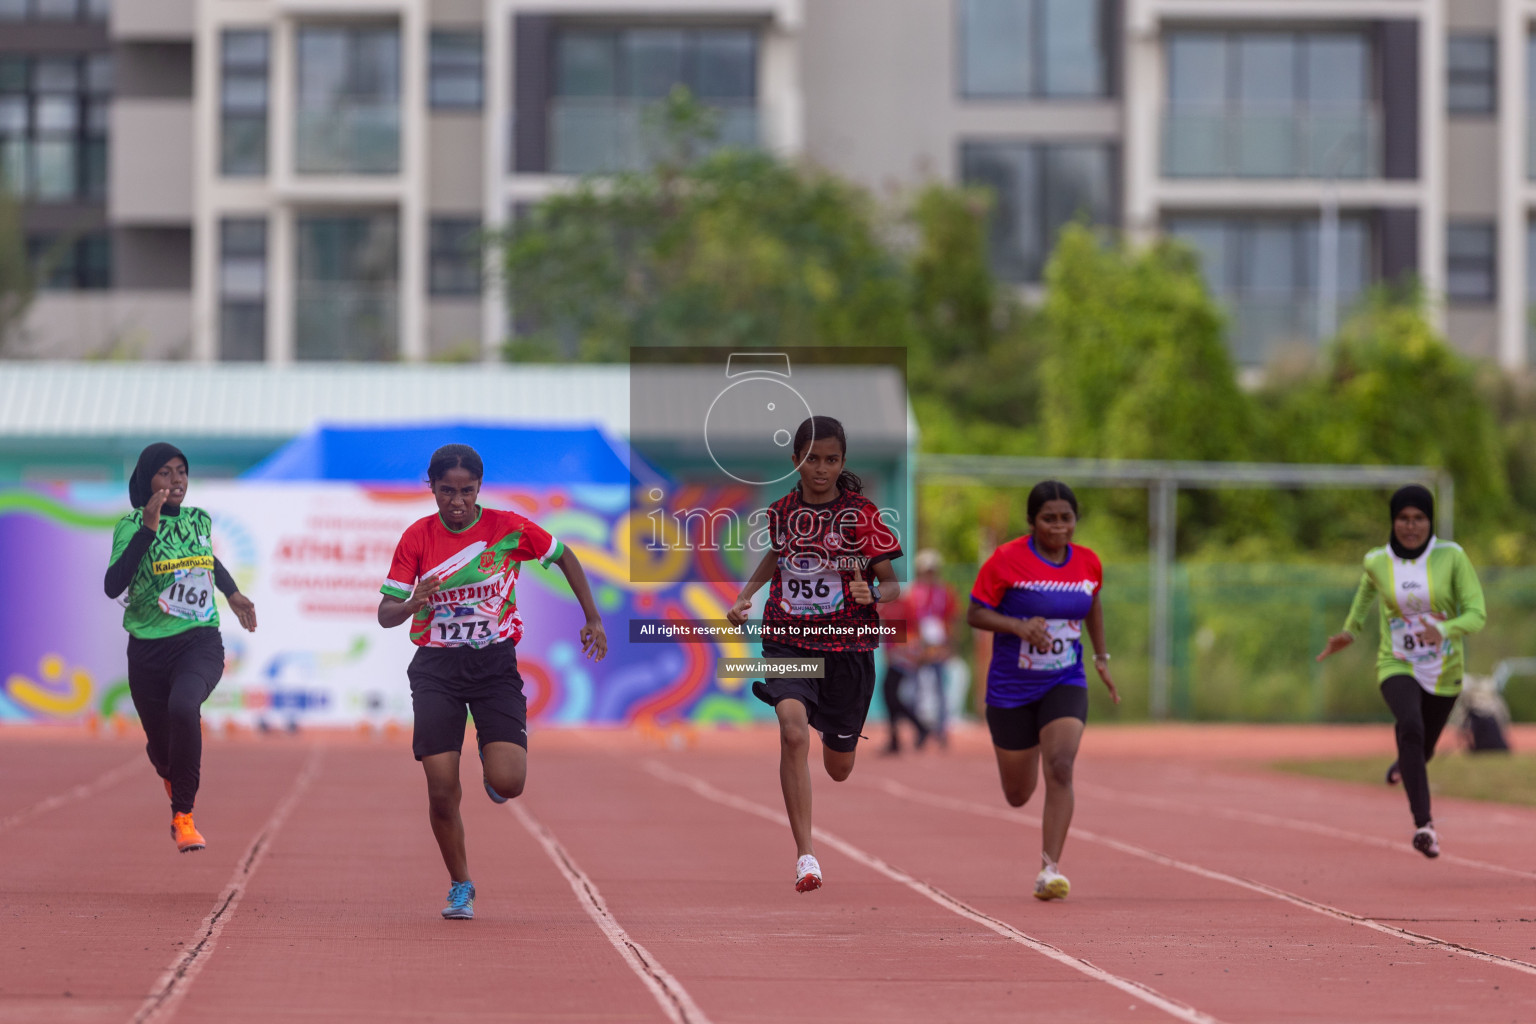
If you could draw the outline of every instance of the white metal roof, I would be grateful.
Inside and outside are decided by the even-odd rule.
[[[629,433],[629,367],[622,365],[345,364],[274,367],[255,364],[91,363],[0,362],[0,437],[141,435],[163,433],[217,437],[271,437],[301,434],[320,422],[331,424],[445,420],[514,420],[521,423],[596,424],[617,437]]]

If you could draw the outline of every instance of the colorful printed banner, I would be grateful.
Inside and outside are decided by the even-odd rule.
[[[227,671],[203,710],[209,722],[271,727],[405,723],[412,717],[405,668],[413,653],[405,627],[381,630],[374,615],[396,540],[409,523],[436,510],[424,490],[380,490],[340,483],[195,482],[189,498],[213,515],[215,552],[257,607],[259,630],[246,634],[219,598]],[[559,569],[525,565],[516,590],[527,630],[517,655],[533,723],[722,722],[772,718],[772,711],[746,693],[743,680],[715,680],[716,657],[757,654],[740,642],[629,644],[628,619],[723,619],[738,584],[629,584],[629,538],[643,533],[631,519],[627,492],[619,486],[482,491],[482,504],[517,510],[574,548],[589,577],[607,629],[610,656],[598,664],[582,657],[578,633],[584,618]],[[0,721],[70,722],[134,714],[127,688],[122,609],[103,592],[112,527],[127,505],[122,486],[73,485],[66,488],[0,491],[0,617],[8,634],[0,648]]]

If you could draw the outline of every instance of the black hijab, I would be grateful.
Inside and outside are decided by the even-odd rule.
[[[1400,488],[1390,499],[1391,518],[1394,523],[1398,515],[1405,508],[1417,508],[1429,519],[1430,534],[1433,538],[1434,524],[1434,500],[1430,490],[1420,485],[1415,484]],[[1395,527],[1390,532],[1389,542],[1392,550],[1400,558],[1411,560],[1420,557],[1428,547],[1429,540],[1415,549],[1404,548],[1396,538]]]
[[[158,471],[173,459],[179,457],[186,463],[185,454],[173,445],[163,442],[157,442],[146,447],[141,453],[129,482],[129,494],[132,508],[143,508],[153,495],[152,480]]]

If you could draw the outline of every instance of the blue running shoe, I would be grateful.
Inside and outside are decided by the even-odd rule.
[[[508,802],[510,798],[501,795],[494,789],[488,779],[483,777],[483,783],[488,796],[495,804],[504,804]],[[484,770],[483,749],[480,753],[480,758],[482,762],[482,770]]]
[[[442,918],[452,920],[471,920],[474,916],[475,887],[471,881],[451,883],[447,906],[441,910]]]

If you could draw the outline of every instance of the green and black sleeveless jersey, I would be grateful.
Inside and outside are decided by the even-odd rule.
[[[176,517],[162,514],[153,542],[135,570],[130,584],[122,599],[125,603],[123,626],[130,635],[142,639],[169,637],[197,627],[220,625],[215,601],[214,560],[211,544],[211,516],[202,509],[183,506]],[[114,529],[111,563],[122,556],[134,535],[143,527],[143,509],[136,509],[119,520]]]

